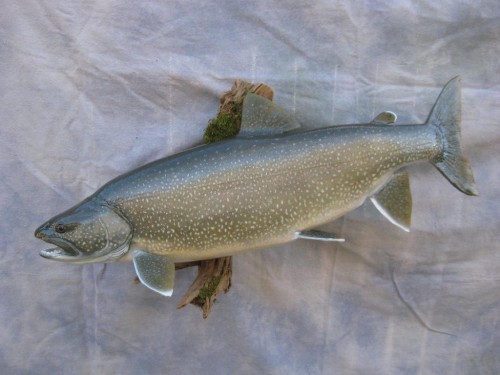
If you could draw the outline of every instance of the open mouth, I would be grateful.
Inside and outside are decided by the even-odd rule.
[[[63,257],[72,257],[76,256],[76,254],[72,254],[60,248],[50,248],[52,249],[47,249],[40,251],[40,256],[45,257],[43,258],[51,259]]]
[[[51,239],[49,240],[44,240],[47,242],[55,245],[59,247],[43,250],[42,250],[39,255],[47,259],[60,260],[62,261],[67,260],[73,260],[79,256],[80,254],[70,243],[64,240],[60,239]]]

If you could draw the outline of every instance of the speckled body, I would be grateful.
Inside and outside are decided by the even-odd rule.
[[[413,162],[429,161],[459,190],[468,195],[478,194],[470,164],[462,154],[460,143],[460,101],[459,78],[455,76],[442,90],[424,125],[388,125],[395,122],[397,116],[391,112],[382,112],[369,124],[337,126],[308,131],[300,131],[300,126],[290,114],[270,101],[248,92],[243,103],[241,128],[238,136],[226,141],[199,147],[153,162],[114,179],[79,204],[47,221],[36,229],[34,236],[57,247],[40,251],[43,258],[78,264],[131,260],[139,280],[150,289],[165,296],[171,296],[174,288],[175,262],[216,258],[244,251],[288,242],[298,238],[326,241],[345,241],[334,235],[313,228],[319,225],[331,221],[358,207],[368,198],[389,221],[404,230],[410,231],[412,201],[408,173],[400,168]]]
[[[130,172],[109,182],[91,197],[105,201],[120,212],[129,222],[134,231],[131,246],[178,261],[205,259],[223,256],[246,250],[288,242],[296,238],[296,232],[331,221],[359,206],[388,180],[394,171],[407,164],[436,157],[441,148],[439,137],[434,128],[423,125],[391,125],[368,124],[360,125],[337,126],[304,132],[286,133],[277,136],[238,138],[189,150],[157,161]]]

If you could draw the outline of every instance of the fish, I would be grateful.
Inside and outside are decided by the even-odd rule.
[[[240,132],[234,138],[193,148],[150,163],[115,178],[77,205],[52,218],[36,229],[35,237],[57,247],[40,251],[42,257],[57,261],[79,264],[131,261],[139,280],[148,288],[165,296],[172,296],[175,279],[175,263],[216,258],[290,242],[299,239],[341,242],[346,239],[314,228],[336,219],[357,208],[369,199],[388,220],[405,231],[410,229],[412,204],[407,165],[419,162],[430,162],[455,188],[468,195],[478,195],[471,166],[462,153],[460,130],[461,114],[460,77],[455,77],[445,85],[424,124],[394,125],[397,117],[393,112],[383,112],[369,123],[341,125],[305,130],[289,112],[264,98],[250,93],[244,99]]]

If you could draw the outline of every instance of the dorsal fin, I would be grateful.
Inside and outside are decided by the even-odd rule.
[[[387,184],[377,193],[370,198],[375,206],[389,221],[407,232],[410,230],[412,206],[412,198],[410,188],[408,173],[404,170],[394,174]]]
[[[372,121],[373,124],[383,124],[387,125],[390,124],[395,123],[397,119],[397,115],[393,112],[389,111],[385,111],[376,116]]]
[[[254,136],[279,134],[301,127],[291,114],[271,101],[259,95],[248,93],[245,98],[243,104],[241,128],[238,136]]]

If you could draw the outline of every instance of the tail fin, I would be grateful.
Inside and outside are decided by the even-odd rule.
[[[460,78],[457,76],[447,83],[440,94],[426,122],[429,126],[433,126],[441,137],[442,147],[440,154],[432,162],[439,171],[458,189],[464,193],[470,195],[478,195],[472,171],[468,161],[463,157],[461,149],[460,140],[461,104],[460,85]]]

